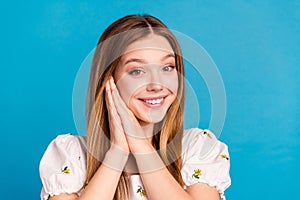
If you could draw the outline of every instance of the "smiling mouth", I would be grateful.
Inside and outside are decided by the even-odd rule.
[[[163,97],[150,99],[143,99],[139,98],[139,100],[141,100],[146,106],[150,107],[154,107],[161,106],[163,104],[166,97],[167,96]]]

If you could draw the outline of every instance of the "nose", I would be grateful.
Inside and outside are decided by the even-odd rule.
[[[160,80],[159,74],[155,73],[151,73],[151,77],[149,77],[148,81],[149,81],[147,85],[146,90],[149,92],[158,92],[164,89],[163,88],[163,87]]]
[[[147,85],[146,90],[149,92],[158,92],[163,90],[163,86],[161,84],[152,82],[148,84]]]

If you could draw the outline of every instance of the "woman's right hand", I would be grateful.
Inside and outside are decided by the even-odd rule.
[[[108,111],[108,115],[110,132],[110,136],[111,144],[116,146],[122,150],[126,153],[129,153],[130,150],[129,149],[127,140],[121,122],[121,120],[114,104],[114,102],[112,98],[112,92],[113,92],[110,81],[108,80],[106,83],[106,97],[105,95],[106,104]]]

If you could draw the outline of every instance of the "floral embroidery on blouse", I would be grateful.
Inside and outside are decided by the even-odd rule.
[[[146,191],[141,187],[143,186],[138,186],[138,189],[136,193],[139,193],[141,197],[146,197]]]
[[[191,176],[194,178],[199,179],[200,177],[201,175],[202,177],[202,173],[201,169],[195,169],[194,172],[195,173]]]
[[[49,194],[47,198],[42,197],[44,198],[41,198],[41,200],[47,200],[51,197],[50,196]]]
[[[67,166],[65,166],[63,170],[62,168],[61,172],[64,174],[70,174],[70,172],[71,172],[69,167]]]
[[[225,154],[221,154],[220,157],[224,159],[229,160],[229,157]]]
[[[212,139],[212,138],[211,134],[206,131],[204,131],[203,134],[206,135],[211,139]]]

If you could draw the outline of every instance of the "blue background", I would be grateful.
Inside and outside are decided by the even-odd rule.
[[[205,48],[219,68],[225,85],[227,98],[227,116],[220,139],[229,145],[231,156],[231,168],[232,186],[226,191],[227,199],[234,200],[270,199],[274,200],[298,198],[299,163],[300,93],[299,79],[300,71],[299,61],[300,43],[300,5],[299,1],[186,1],[141,1],[98,1],[86,3],[81,1],[24,1],[2,3],[0,10],[1,30],[1,70],[0,74],[1,94],[1,130],[1,142],[0,189],[1,199],[38,199],[41,187],[38,172],[39,161],[48,144],[57,134],[70,132],[76,133],[72,113],[72,89],[78,68],[86,56],[95,46],[102,31],[113,21],[125,15],[135,13],[148,13],[160,18],[172,29],[182,32],[193,38]],[[202,114],[204,127],[209,118]]]

